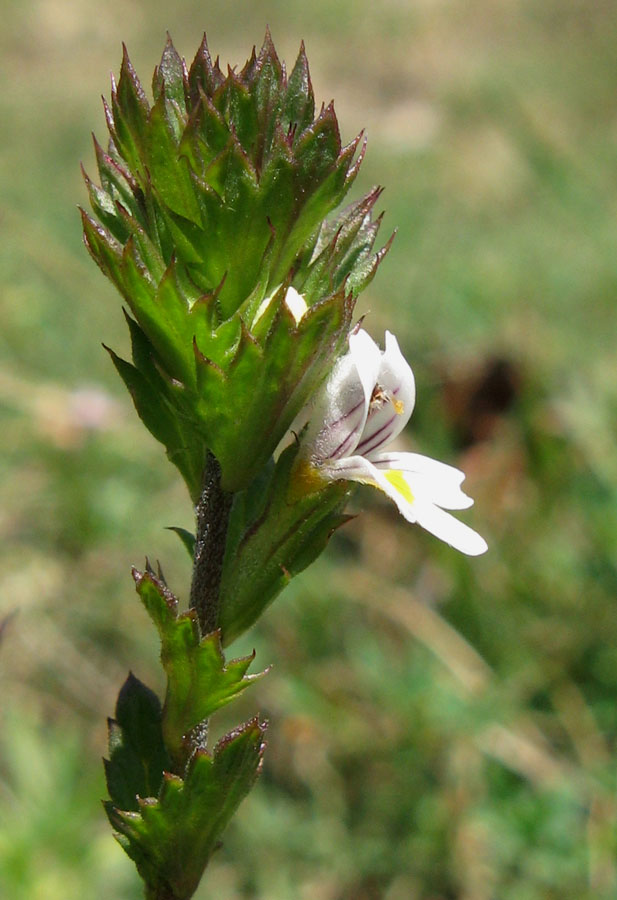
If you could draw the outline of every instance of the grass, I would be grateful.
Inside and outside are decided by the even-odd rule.
[[[339,3],[177,3],[87,3],[53,0],[25,6],[12,0],[2,37],[0,106],[6,130],[0,160],[2,204],[0,343],[0,526],[3,554],[0,582],[2,698],[0,713],[0,885],[6,897],[42,900],[141,896],[132,865],[111,839],[100,806],[106,721],[128,668],[161,691],[155,636],[133,593],[128,568],[148,555],[162,560],[169,582],[186,597],[188,575],[183,550],[165,525],[191,526],[191,508],[162,452],[140,426],[100,346],[102,340],[123,352],[127,343],[118,299],[82,249],[75,206],[86,201],[77,164],[94,167],[88,132],[104,133],[99,99],[124,39],[144,81],[157,61],[168,27],[181,53],[192,55],[204,28],[223,60],[241,64],[269,21],[280,54],[289,61],[304,37],[318,98],[335,98],[345,138],[366,126],[370,146],[359,190],[384,183],[385,229],[399,228],[391,253],[361,304],[373,336],[395,330],[417,376],[419,399],[405,442],[464,468],[476,505],[467,518],[490,542],[490,554],[472,563],[397,519],[395,512],[367,491],[358,501],[366,510],[340,533],[317,565],[295,581],[243,644],[274,671],[216,723],[219,730],[258,708],[272,720],[265,774],[235,819],[198,895],[236,900],[609,900],[617,892],[615,770],[617,671],[617,485],[614,357],[616,266],[614,11],[609,3],[556,2]],[[88,425],[83,409],[98,412]]]

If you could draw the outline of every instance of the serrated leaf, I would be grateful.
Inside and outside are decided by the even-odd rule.
[[[190,761],[184,780],[174,775],[166,775],[158,800],[140,804],[140,813],[119,810],[111,805],[106,806],[110,821],[123,848],[134,861],[152,896],[169,896],[179,900],[187,900],[193,895],[210,857],[219,844],[222,832],[241,802],[251,789],[259,773],[264,750],[265,724],[253,719],[224,737],[217,745],[212,756],[199,750]]]
[[[191,610],[179,616],[177,612],[177,601],[163,585],[149,573],[134,573],[138,592],[159,633],[161,644],[161,658],[168,680],[163,715],[163,732],[167,748],[175,762],[185,758],[185,736],[214,712],[227,703],[262,675],[245,675],[255,655],[225,662],[218,630],[201,638],[195,610]]]
[[[123,810],[135,810],[139,808],[138,797],[158,797],[164,771],[169,770],[171,763],[164,744],[161,725],[162,719],[161,705],[157,696],[130,672],[117,698],[115,719],[109,719],[109,760],[104,760],[107,785],[112,803]]]
[[[211,98],[220,84],[225,80],[218,64],[218,58],[214,65],[208,47],[205,33],[189,71],[189,78],[190,98],[193,105],[198,102],[201,91]]]
[[[255,95],[243,81],[230,69],[225,86],[223,111],[228,127],[233,127],[233,133],[247,154],[252,154],[258,139],[258,130],[257,107]]]
[[[295,130],[298,137],[310,124],[313,120],[314,114],[314,96],[310,76],[308,62],[305,51],[304,42],[302,42],[296,62],[289,77],[283,107],[282,119],[284,123],[288,122]]]
[[[118,210],[115,201],[110,193],[94,184],[82,168],[82,172],[87,188],[91,207],[99,220],[109,231],[118,242],[122,244],[127,240],[130,234],[130,230],[122,218],[118,216]]]
[[[205,167],[222,151],[229,141],[230,135],[229,126],[224,117],[215,107],[210,97],[202,93],[196,106],[187,130],[188,135],[198,142],[196,148],[203,162]]]
[[[135,180],[128,171],[119,164],[117,160],[103,150],[93,135],[93,140],[98,170],[102,188],[110,194],[113,200],[118,200],[128,209],[135,214],[135,206],[139,196],[139,189]]]
[[[164,92],[166,99],[174,102],[179,109],[185,106],[186,98],[185,87],[186,71],[182,59],[177,52],[169,35],[159,65],[155,70],[153,78],[153,93],[157,99],[160,94]]]
[[[157,282],[163,277],[166,270],[166,266],[159,246],[153,242],[146,231],[137,220],[126,211],[120,208],[120,220],[130,236],[124,243],[131,241],[142,266],[147,270],[153,283]]]
[[[91,255],[106,276],[112,281],[123,296],[125,296],[124,279],[122,272],[122,245],[105,229],[93,221],[84,210],[80,210],[82,221],[84,242]]]
[[[321,111],[317,119],[306,128],[298,138],[294,150],[299,162],[298,171],[298,183],[304,193],[311,193],[338,161],[341,153],[341,143],[337,120],[332,103],[330,105]]]
[[[301,289],[308,297],[319,296],[330,291],[338,290],[342,285],[355,296],[368,284],[391,245],[393,236],[380,251],[374,253],[373,248],[381,223],[381,216],[374,221],[371,217],[371,212],[382,191],[375,187],[365,198],[349,206],[330,220],[326,220],[320,228],[314,247],[308,249],[303,259],[299,262],[296,280]]]
[[[256,102],[258,130],[258,138],[255,150],[256,168],[260,171],[268,157],[277,119],[280,115],[283,103],[283,69],[273,44],[269,30],[267,30],[263,45],[255,64],[251,80],[251,89],[254,93]]]
[[[123,44],[123,57],[117,90],[112,90],[112,99],[111,110],[113,117],[114,134],[119,149],[134,171],[142,172],[144,161],[144,144],[148,131],[149,104],[140,82],[131,63],[125,46]]]
[[[133,237],[126,244],[123,255],[122,268],[126,297],[131,309],[144,332],[148,335],[170,378],[191,386],[195,378],[191,347],[187,334],[182,332],[186,325],[186,318],[180,314],[183,308],[188,313],[187,304],[174,292],[173,271],[168,270],[162,280],[157,284],[138,255]]]
[[[186,159],[180,156],[177,140],[167,119],[165,100],[161,95],[152,108],[147,135],[147,154],[148,168],[153,187],[168,207],[174,212],[197,225],[201,224],[199,209]]]
[[[282,251],[273,267],[272,277],[276,281],[282,281],[306,243],[310,243],[312,236],[321,223],[340,203],[349,187],[351,170],[356,149],[359,141],[359,137],[343,150],[333,166],[325,172],[321,181],[317,181],[308,174],[308,184],[313,187],[303,195],[301,182],[296,180],[293,194],[302,196],[303,201],[288,232]]]

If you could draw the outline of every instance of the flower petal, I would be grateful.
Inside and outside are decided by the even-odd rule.
[[[381,399],[375,397],[369,407],[367,421],[361,440],[357,447],[357,451],[369,457],[396,437],[408,422],[414,407],[415,399],[415,382],[412,370],[400,351],[396,338],[390,332],[386,332],[386,348],[381,357],[379,369],[376,376],[376,386],[382,395]]]
[[[415,498],[402,472],[391,470],[386,474],[378,469],[372,462],[361,456],[357,455],[338,460],[324,467],[322,471],[326,478],[351,480],[366,484],[370,484],[382,490],[389,498],[395,502],[401,513],[409,522],[416,522],[414,508]]]
[[[303,440],[311,458],[318,463],[352,454],[362,434],[366,420],[370,398],[381,359],[381,353],[375,343],[365,331],[361,330],[349,337],[350,351],[339,359],[316,401],[310,416],[308,428]]]
[[[483,538],[471,528],[440,508],[426,496],[425,489],[420,480],[415,484],[404,471],[391,468],[381,471],[370,461],[361,456],[354,456],[339,460],[323,469],[324,475],[334,479],[346,479],[374,485],[383,491],[397,506],[404,518],[413,523],[417,523],[434,535],[467,555],[479,555],[487,550],[487,545]],[[414,493],[414,488],[420,488],[419,496]]]
[[[375,387],[382,362],[382,354],[378,346],[364,329],[360,329],[356,332],[352,332],[349,338],[350,355],[355,365],[363,389],[368,414],[368,409],[373,391]]]
[[[424,501],[418,501],[413,505],[417,523],[432,534],[466,555],[475,556],[482,554],[489,548],[486,541],[476,532],[464,523],[435,505]]]
[[[460,489],[460,485],[465,477],[464,473],[454,467],[420,454],[401,452],[388,452],[371,455],[371,460],[379,470],[399,470],[404,473],[412,491],[416,497],[423,497],[445,509],[464,509],[472,506],[474,501]]]

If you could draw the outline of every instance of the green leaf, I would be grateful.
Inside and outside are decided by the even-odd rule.
[[[186,108],[186,71],[182,59],[177,52],[168,33],[166,43],[159,66],[155,69],[153,77],[153,93],[156,99],[163,93],[166,99],[175,103],[178,109]]]
[[[91,255],[103,272],[115,285],[122,295],[126,296],[122,266],[122,245],[104,228],[93,221],[84,210],[80,209],[82,220],[84,242]]]
[[[187,161],[184,157],[180,157],[177,139],[168,121],[165,100],[162,94],[151,109],[147,139],[147,154],[148,168],[154,190],[171,210],[197,225],[201,224],[199,209]]]
[[[256,168],[260,171],[268,157],[274,133],[276,123],[282,109],[283,97],[283,69],[275,49],[269,30],[267,29],[263,45],[251,76],[251,89],[254,94],[257,108],[258,138],[255,150]]]
[[[98,170],[102,188],[111,196],[112,200],[119,202],[135,216],[139,205],[139,189],[136,181],[126,169],[122,167],[119,163],[110,153],[106,153],[93,136],[94,146]]]
[[[164,744],[161,725],[162,717],[161,705],[157,696],[130,672],[119,694],[114,719],[108,719],[109,745],[109,760],[104,760],[107,785],[112,802],[122,810],[135,810],[139,809],[138,798],[158,796],[164,772],[170,769],[171,763]]]
[[[285,292],[279,291],[272,302],[276,311],[272,321],[268,315],[264,325],[270,324],[269,331],[263,336],[261,320],[258,324],[259,340],[243,324],[234,357],[230,360],[219,357],[214,361],[210,358],[208,346],[196,358],[198,388],[195,400],[195,410],[208,437],[208,445],[222,466],[223,490],[232,492],[245,489],[265,464],[303,406],[325,378],[345,344],[354,301],[341,292],[312,305],[298,324],[282,300]]]
[[[123,57],[117,90],[112,87],[112,103],[111,108],[116,139],[118,148],[133,170],[141,173],[143,170],[145,143],[148,132],[149,105],[144,91],[131,63],[125,46],[123,44]]]
[[[217,745],[212,756],[204,751],[197,751],[190,761],[184,778],[166,774],[158,799],[140,802],[140,812],[123,811],[110,804],[106,807],[109,819],[123,848],[134,861],[146,885],[148,897],[172,896],[178,900],[188,900],[195,891],[210,857],[219,845],[221,834],[241,802],[251,789],[260,771],[264,749],[265,724],[253,719],[225,736]]]
[[[91,206],[98,219],[120,244],[124,243],[130,235],[130,229],[124,221],[122,217],[118,215],[118,211],[113,194],[95,185],[82,168],[82,172],[89,196]]]
[[[332,103],[321,111],[317,119],[306,128],[298,138],[293,150],[299,159],[298,182],[303,193],[311,193],[337,163],[341,152],[341,143],[337,120]]]
[[[254,655],[225,662],[218,630],[201,638],[195,610],[178,615],[176,599],[163,584],[151,574],[134,572],[137,590],[149,614],[158,630],[161,641],[161,658],[168,680],[163,715],[163,732],[166,744],[175,764],[185,758],[187,747],[185,740],[188,733],[265,673],[246,676],[247,670],[253,660]]]
[[[271,466],[266,474],[262,473],[247,490],[236,495],[232,509],[220,591],[220,623],[223,646],[229,644],[253,624],[292,577],[304,569],[322,552],[334,530],[348,520],[341,511],[351,495],[347,482],[334,482],[309,485],[308,491],[301,485],[299,473],[295,466],[298,448],[294,444],[283,452],[275,466]]]
[[[234,72],[230,70],[225,86],[223,111],[227,123],[233,127],[233,132],[246,153],[251,155],[256,146],[258,139],[257,103],[255,94]]]
[[[308,127],[313,120],[314,114],[314,96],[310,76],[308,62],[305,51],[304,42],[302,42],[296,62],[289,78],[283,108],[282,117],[283,123],[288,123],[295,129],[297,137]]]
[[[173,273],[169,269],[157,285],[136,250],[135,242],[132,237],[126,244],[123,255],[122,270],[127,300],[138,322],[151,341],[164,365],[169,377],[188,385],[194,382],[194,367],[190,340],[187,336],[188,328],[186,321],[189,306],[178,293],[173,282]]]
[[[205,33],[202,42],[197,52],[189,71],[189,79],[190,99],[193,106],[197,103],[202,92],[210,99],[225,78],[219,68],[218,59],[214,65],[209,52]]]
[[[378,253],[373,253],[373,248],[381,223],[381,217],[373,220],[370,215],[382,192],[380,188],[374,188],[365,198],[347,207],[340,213],[322,224],[314,246],[307,249],[298,265],[297,282],[307,297],[320,296],[343,286],[355,296],[370,282],[383,258],[390,248],[394,235]]]
[[[302,196],[302,203],[286,238],[272,275],[275,282],[283,281],[306,242],[310,242],[311,238],[324,219],[339,205],[353,180],[355,169],[353,161],[360,138],[358,137],[342,151],[335,163],[328,169],[323,172],[323,177],[320,182],[305,162],[304,169],[304,179],[296,179],[294,186],[294,196]],[[327,146],[329,136],[327,130],[321,134],[320,140]],[[320,141],[314,138],[309,147],[313,144],[320,145]],[[306,181],[306,193],[304,193],[303,181]]]
[[[176,533],[187,551],[191,560],[194,558],[196,540],[195,535],[182,527],[174,526],[168,526],[167,529]]]

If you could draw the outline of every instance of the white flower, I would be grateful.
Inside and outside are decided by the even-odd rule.
[[[394,501],[403,516],[467,555],[478,555],[486,551],[488,545],[479,534],[444,510],[459,510],[471,506],[473,502],[460,488],[465,475],[457,469],[417,453],[384,451],[387,444],[399,435],[411,416],[415,400],[415,384],[412,370],[402,355],[395,337],[386,331],[386,347],[383,353],[365,330],[358,330],[349,337],[349,352],[339,360],[316,402],[302,442],[301,452],[305,467],[317,477],[327,480],[350,480],[374,485]]]

